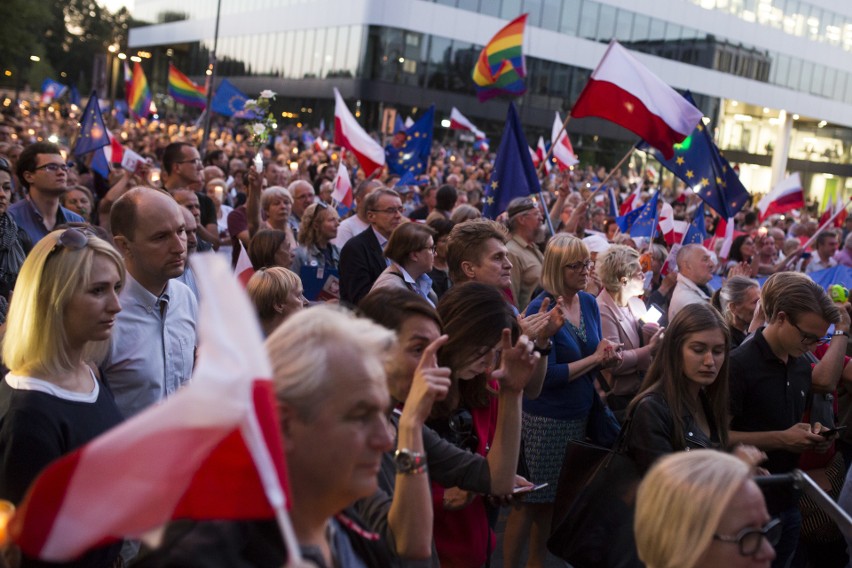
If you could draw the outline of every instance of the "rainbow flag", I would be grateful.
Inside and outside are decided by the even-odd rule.
[[[526,74],[524,57],[522,52],[523,34],[528,14],[523,14],[508,24],[497,33],[482,50],[472,73],[479,101],[483,102],[493,97],[503,94],[518,96],[526,92],[526,86],[523,80]]]
[[[127,90],[127,99],[129,109],[133,117],[137,119],[146,117],[148,116],[152,98],[150,89],[145,75],[140,63],[136,62],[134,65],[131,82]]]
[[[202,108],[206,108],[206,91],[204,87],[197,85],[170,63],[168,74],[168,93],[177,102],[186,106]]]

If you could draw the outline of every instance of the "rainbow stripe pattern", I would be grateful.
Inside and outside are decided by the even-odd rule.
[[[526,86],[523,80],[526,74],[525,63],[522,51],[523,35],[528,14],[523,14],[508,24],[497,33],[482,50],[473,71],[472,76],[479,101],[482,102],[499,95],[506,94],[517,97],[526,91]]]
[[[168,74],[168,94],[178,103],[188,106],[202,108],[206,108],[206,91],[204,87],[196,84],[174,66],[170,62]]]
[[[136,62],[133,69],[132,78],[127,90],[127,100],[130,111],[134,118],[138,119],[147,117],[149,113],[152,98],[150,89],[145,75],[140,63]]]

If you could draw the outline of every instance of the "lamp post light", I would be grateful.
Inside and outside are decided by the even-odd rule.
[[[113,113],[115,106],[116,93],[119,68],[119,63],[117,55],[120,46],[116,43],[112,43],[108,48],[108,66],[110,69],[110,108]]]

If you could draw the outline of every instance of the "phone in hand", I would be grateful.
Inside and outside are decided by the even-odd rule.
[[[550,484],[546,482],[541,484],[529,486],[519,486],[514,488],[513,494],[521,494],[533,492],[541,489],[548,486]]]
[[[830,429],[826,429],[819,432],[819,435],[823,436],[824,438],[828,438],[832,437],[836,434],[844,433],[847,428],[846,424],[835,428]]]

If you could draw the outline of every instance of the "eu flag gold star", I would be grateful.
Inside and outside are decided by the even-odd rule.
[[[686,174],[685,174],[688,179],[692,179],[694,176],[694,172],[691,170],[687,170]]]
[[[677,165],[683,165],[685,162],[684,158],[682,156],[678,156],[676,160]]]
[[[494,201],[493,197],[492,196],[488,196],[486,199],[486,203],[489,205],[493,205]]]
[[[704,186],[708,186],[709,184],[709,179],[707,178],[702,178],[700,181],[701,185]]]
[[[491,187],[494,191],[495,190],[498,188],[499,184],[497,180],[495,180],[491,182]]]

